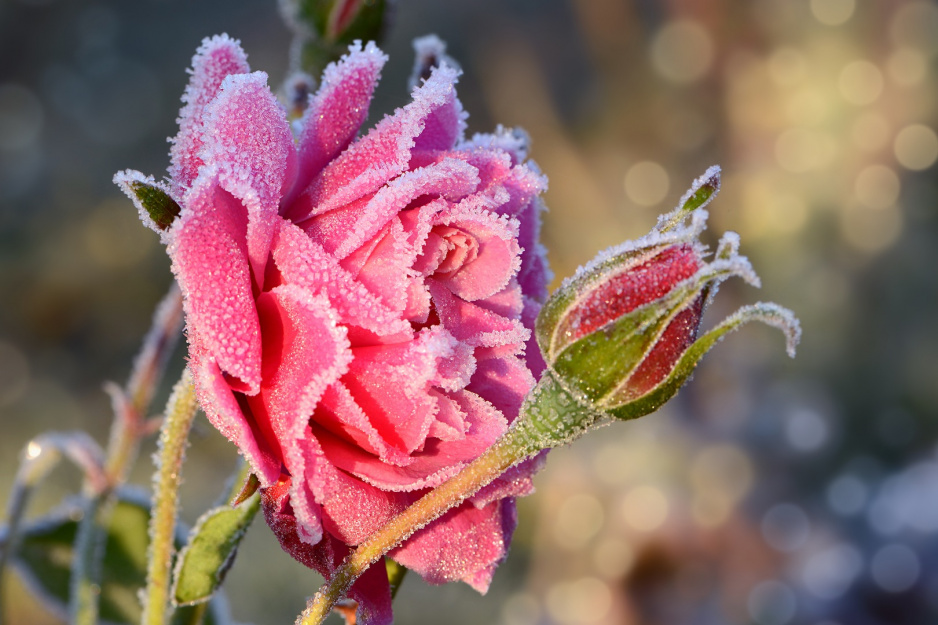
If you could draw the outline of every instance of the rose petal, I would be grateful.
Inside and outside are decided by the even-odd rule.
[[[516,240],[517,222],[499,216],[481,208],[482,198],[474,196],[441,215],[439,223],[454,227],[465,233],[475,241],[476,255],[447,275],[434,275],[437,280],[448,287],[454,294],[466,301],[473,301],[489,297],[504,289],[520,267],[520,249]]]
[[[387,57],[373,42],[369,42],[363,50],[360,42],[356,42],[338,62],[329,64],[324,72],[320,86],[305,113],[302,122],[303,130],[299,139],[299,157],[297,181],[293,192],[284,202],[284,207],[291,206],[293,198],[305,189],[313,178],[354,139],[361,125],[367,116],[371,99]]]
[[[169,173],[172,180],[174,193],[181,196],[196,178],[203,162],[200,156],[203,130],[202,126],[204,110],[217,94],[223,81],[228,75],[246,73],[250,71],[246,56],[238,41],[230,39],[226,34],[203,40],[192,61],[191,78],[182,98],[185,104],[179,115],[180,128],[172,143],[170,152],[171,162]]]
[[[387,443],[371,423],[368,416],[356,402],[350,391],[340,382],[336,382],[326,390],[313,418],[314,422],[331,433],[353,444],[357,445],[367,452],[379,457],[381,461],[400,466],[405,466],[413,462],[413,458],[408,454]]]
[[[265,519],[278,538],[282,548],[295,559],[305,565],[318,571],[325,577],[329,577],[349,553],[351,548],[328,534],[324,535],[322,540],[314,546],[300,540],[296,530],[296,521],[289,496],[290,483],[288,478],[283,482],[264,490],[262,498]],[[363,625],[391,625],[392,617],[390,589],[383,560],[369,567],[353,584],[347,595],[358,603],[358,624]]]
[[[449,288],[431,278],[427,283],[434,304],[440,319],[445,328],[459,340],[473,346],[482,347],[491,347],[525,342],[531,333],[519,321],[502,316],[475,303],[465,301],[453,295]]]
[[[535,384],[535,378],[516,354],[517,350],[512,346],[495,348],[477,348],[475,352],[476,368],[467,389],[479,395],[491,403],[505,415],[517,415],[525,396]]]
[[[384,118],[371,132],[351,145],[348,149],[326,166],[310,187],[306,199],[302,195],[298,201],[307,203],[312,210],[311,214],[320,214],[354,201],[376,191],[383,185],[406,170],[417,138],[423,131],[428,119],[441,107],[452,107],[455,96],[453,85],[457,75],[454,69],[436,70],[423,85],[414,91],[412,102],[395,112],[393,116]]]
[[[272,239],[277,226],[277,213],[281,195],[292,183],[296,167],[296,152],[284,111],[267,86],[267,75],[261,72],[228,76],[225,80],[218,95],[205,110],[204,119],[205,131],[203,148],[200,154],[203,161],[217,166],[221,185],[248,207],[247,246],[257,288],[261,290]]]
[[[211,170],[205,170],[186,196],[181,214],[170,229],[168,251],[174,271],[183,293],[188,326],[197,330],[203,341],[203,348],[225,374],[232,377],[235,389],[254,394],[259,390],[261,379],[261,345],[260,330],[254,305],[246,245],[247,211],[241,203],[218,185],[217,178]]]
[[[324,454],[332,464],[383,490],[405,492],[436,486],[455,474],[462,466],[482,453],[507,429],[507,422],[504,416],[479,396],[466,391],[441,394],[453,401],[455,406],[460,410],[469,426],[464,438],[456,441],[427,440],[422,449],[411,454],[415,461],[405,467],[397,467],[384,463],[357,447],[327,433],[314,430],[321,443]]]
[[[193,374],[200,406],[211,423],[225,436],[234,443],[250,464],[262,486],[267,486],[278,481],[281,469],[281,461],[277,447],[271,448],[263,434],[258,430],[254,421],[246,416],[218,366],[212,359],[196,355],[201,351],[195,347],[200,341],[193,336],[193,331],[190,327],[189,334],[190,346],[190,367]]]
[[[263,333],[263,380],[259,394],[246,398],[254,416],[264,429],[269,428],[282,448],[282,458],[290,474],[301,475],[305,456],[297,443],[305,434],[309,420],[326,388],[345,374],[352,359],[352,354],[344,328],[336,324],[334,315],[327,300],[293,284],[279,286],[258,296],[257,306]]]
[[[480,509],[469,503],[465,503],[445,514],[413,535],[406,543],[389,553],[394,560],[408,568],[417,572],[430,584],[439,584],[459,580],[464,581],[481,593],[486,592],[496,565],[504,559],[517,521],[514,500],[507,498],[490,504]]]
[[[344,269],[340,266],[337,260],[326,252],[295,225],[286,221],[282,221],[272,252],[273,258],[285,282],[301,286],[315,293],[322,293],[327,297],[343,323],[361,327],[380,335],[397,335],[401,333],[411,334],[410,325],[396,314]]]

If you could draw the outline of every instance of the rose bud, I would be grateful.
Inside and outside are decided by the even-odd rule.
[[[758,320],[781,329],[786,334],[788,354],[792,356],[800,335],[799,325],[791,311],[767,302],[744,307],[699,338],[698,330],[705,306],[721,281],[736,275],[756,287],[760,282],[746,258],[738,254],[738,236],[731,232],[724,235],[713,259],[707,260],[707,248],[697,239],[707,223],[705,207],[720,188],[720,169],[712,166],[690,189],[675,210],[661,217],[656,227],[644,237],[603,252],[559,287],[542,308],[536,323],[536,338],[548,367],[527,407],[537,432],[532,444],[542,447],[553,446],[545,437],[564,442],[603,418],[631,419],[653,412],[677,392],[704,354],[725,334],[748,321]]]

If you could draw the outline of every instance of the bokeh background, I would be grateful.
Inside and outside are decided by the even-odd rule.
[[[497,123],[524,127],[533,138],[532,156],[551,179],[544,235],[555,274],[566,277],[598,250],[645,232],[709,164],[723,165],[723,191],[711,208],[711,232],[737,231],[765,287],[726,284],[706,320],[710,323],[747,301],[775,300],[797,311],[805,333],[796,361],[786,359],[777,332],[752,325],[727,339],[707,357],[692,383],[659,414],[592,433],[575,445],[552,453],[533,496],[521,502],[515,545],[485,598],[460,585],[431,588],[415,576],[406,579],[394,607],[400,623],[604,624],[915,625],[938,622],[938,207],[936,78],[938,4],[925,0],[401,0],[384,48],[392,56],[372,110],[380,115],[406,102],[412,38],[435,31],[465,70],[459,88],[472,131],[488,131]],[[102,381],[124,381],[155,304],[170,284],[169,264],[154,234],[138,224],[135,210],[109,181],[116,170],[129,167],[159,175],[167,167],[167,148],[191,56],[202,37],[224,31],[241,40],[255,69],[267,70],[274,86],[284,79],[290,37],[272,0],[0,0],[0,475],[0,501],[6,502],[19,451],[31,437],[47,429],[84,429],[103,442],[111,416]],[[226,585],[235,619],[260,625],[291,622],[320,580],[282,553],[261,520],[256,522]],[[235,463],[234,450],[201,420],[184,470],[183,517],[190,523],[217,494]],[[13,575],[1,580],[16,624],[61,622],[30,599]],[[39,515],[80,486],[74,471],[59,469],[34,501],[29,515]],[[151,441],[133,474],[133,482],[149,485]],[[169,378],[184,365],[177,352]]]

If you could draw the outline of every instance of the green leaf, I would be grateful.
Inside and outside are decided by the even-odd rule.
[[[145,582],[149,511],[145,498],[122,494],[116,505],[107,537],[101,578],[100,615],[102,620],[109,623],[134,625],[140,621],[141,610],[137,597],[138,592]],[[70,570],[74,544],[82,507],[80,502],[71,502],[53,514],[32,523],[23,529],[18,550],[13,556],[14,565],[24,578],[30,588],[53,608],[65,612],[70,592]]]
[[[153,184],[138,180],[134,180],[128,184],[129,189],[133,192],[142,207],[149,215],[155,224],[162,230],[166,230],[181,212],[180,206],[161,188]]]
[[[719,166],[711,166],[704,174],[694,181],[691,187],[680,200],[677,208],[659,218],[657,229],[661,232],[667,232],[673,229],[683,222],[686,217],[698,209],[705,207],[716,195],[719,191],[721,186],[721,171]]]
[[[227,505],[211,509],[202,515],[189,535],[188,543],[178,556],[173,585],[174,600],[177,605],[192,605],[208,601],[220,586],[235,557],[240,542],[260,507],[260,495],[256,493],[235,508]]]

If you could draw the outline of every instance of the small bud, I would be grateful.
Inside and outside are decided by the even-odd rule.
[[[734,232],[724,235],[712,260],[698,237],[706,225],[707,213],[702,209],[720,189],[719,167],[712,167],[696,182],[674,211],[661,217],[652,232],[637,241],[628,242],[603,253],[562,284],[543,306],[536,324],[536,337],[548,368],[541,383],[555,388],[549,395],[566,394],[580,410],[566,411],[578,423],[552,424],[558,440],[580,433],[604,417],[631,419],[652,412],[673,396],[689,377],[699,360],[724,334],[749,321],[758,320],[781,329],[786,334],[788,354],[792,355],[801,333],[798,322],[790,311],[771,303],[744,307],[699,338],[698,329],[705,308],[721,281],[736,276],[757,287],[760,282],[746,258],[738,254],[739,238]],[[553,412],[532,404],[527,410],[536,421]]]

